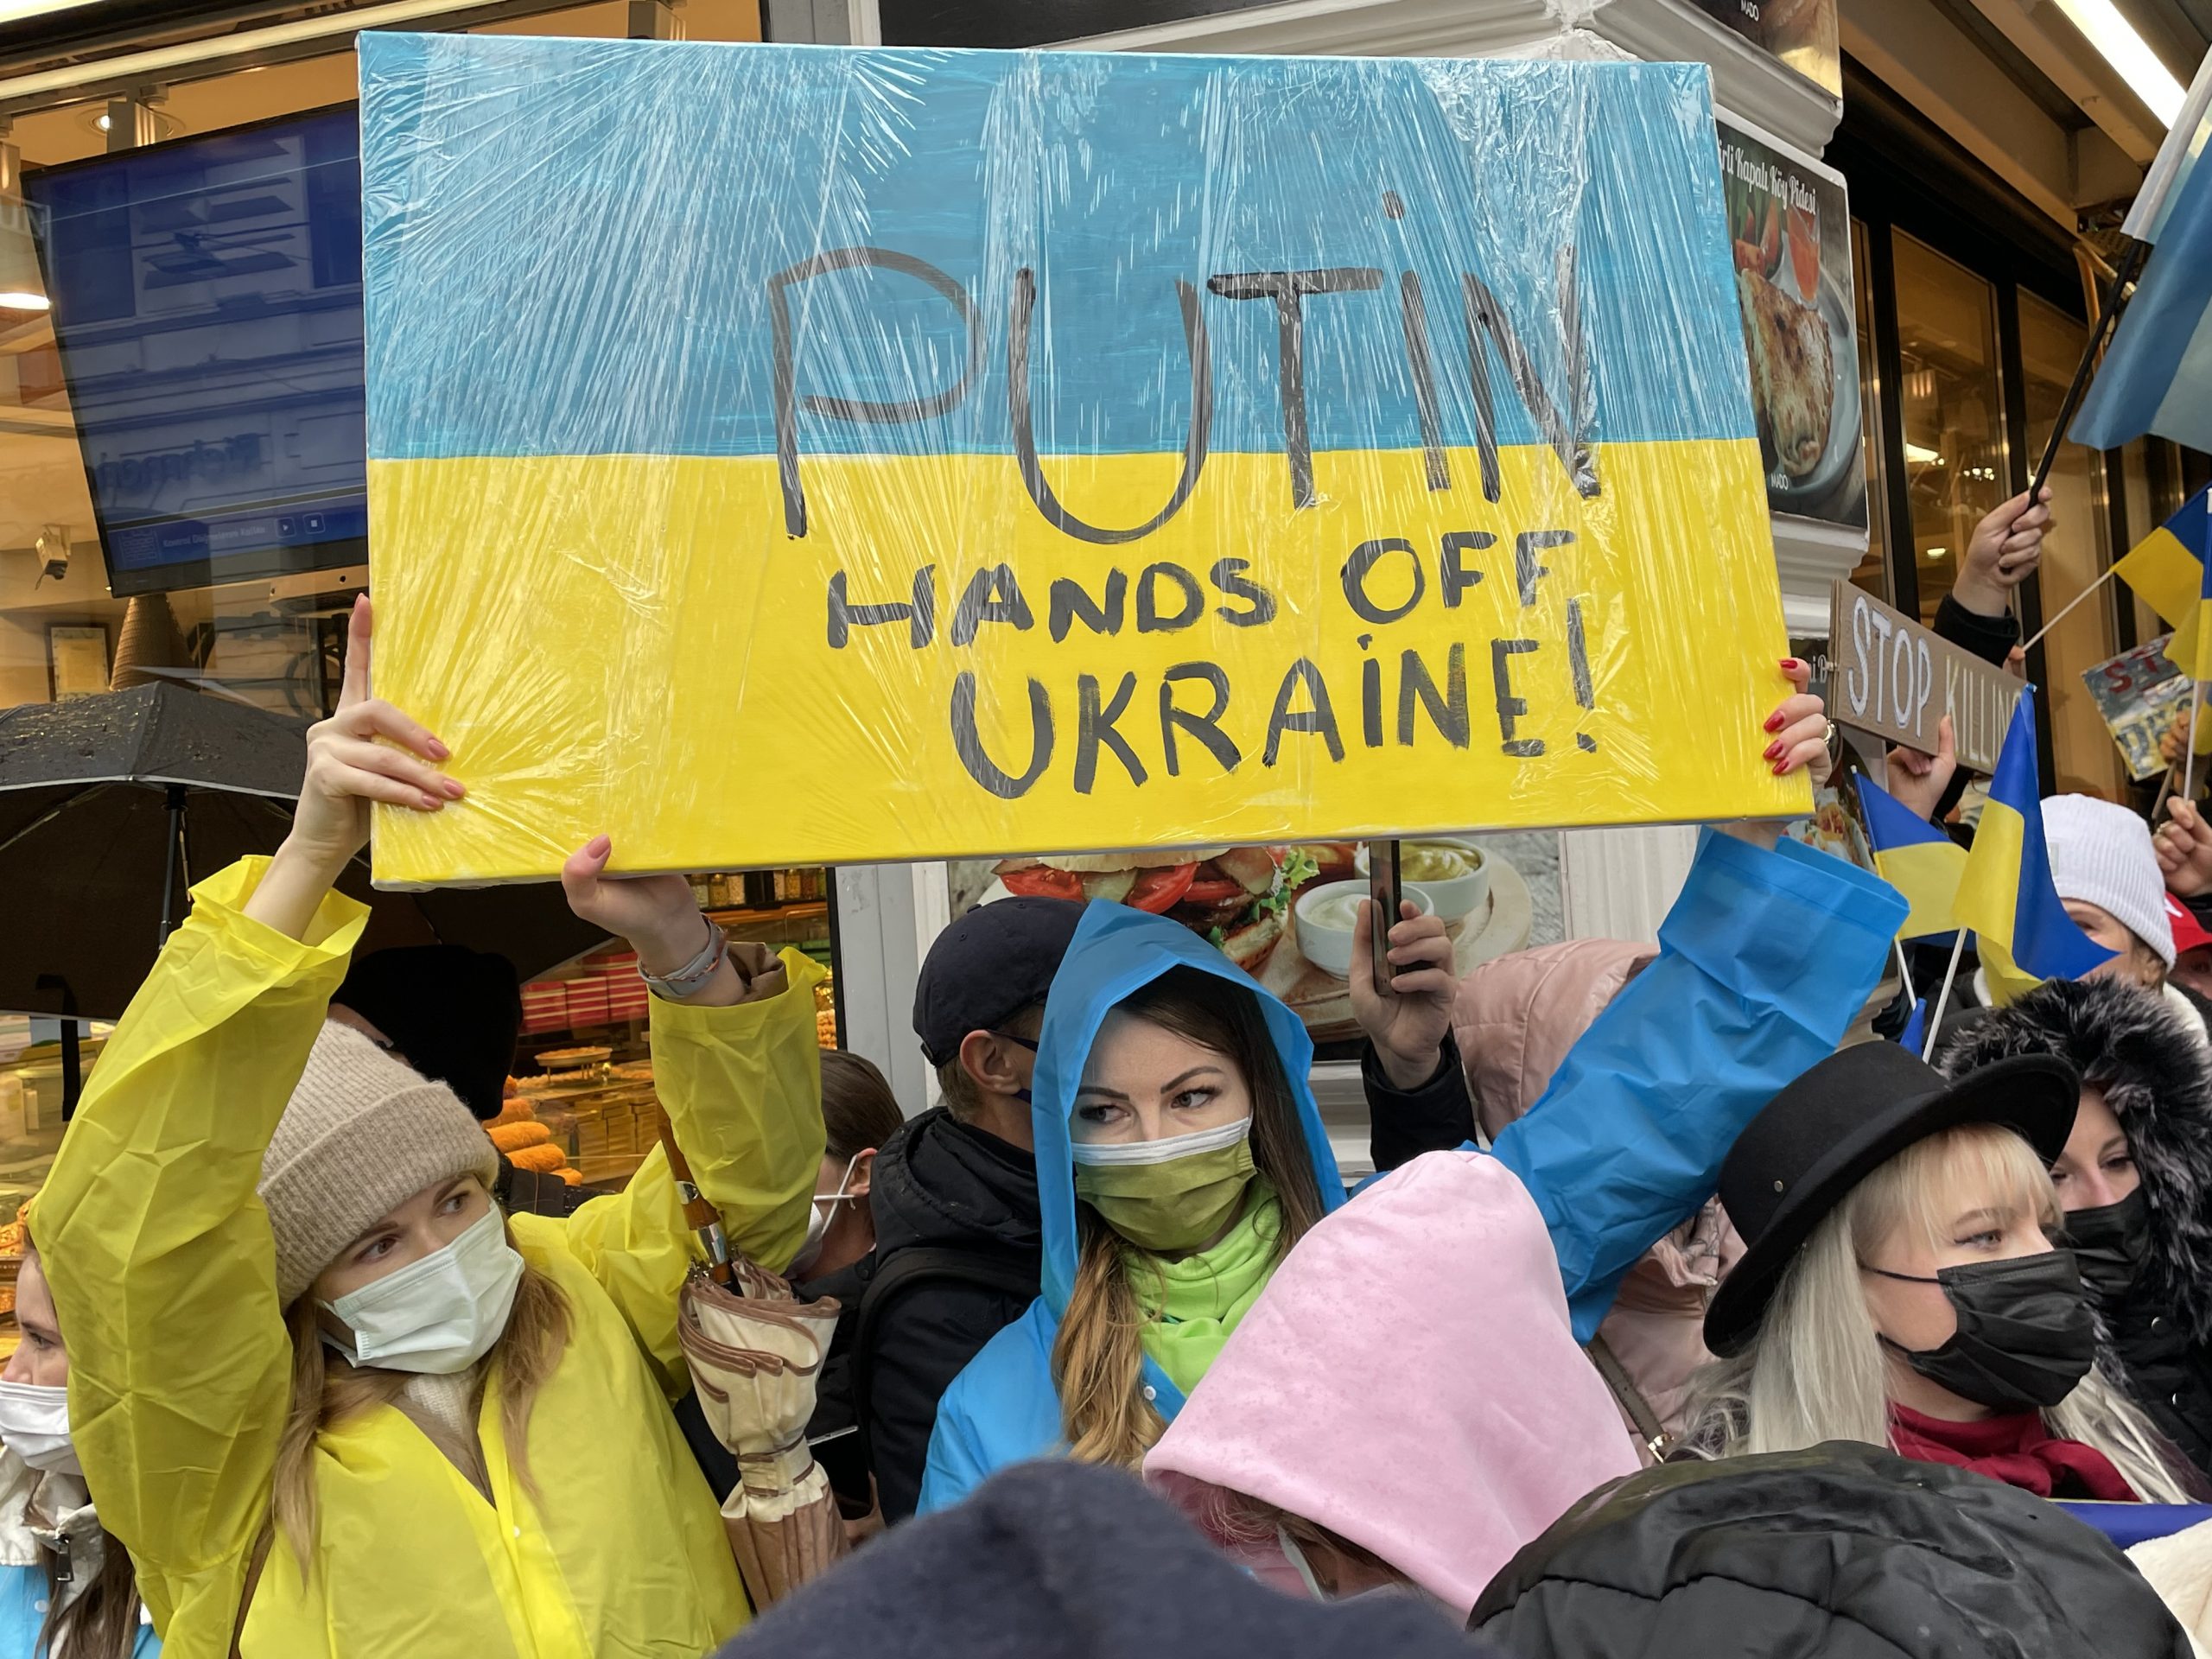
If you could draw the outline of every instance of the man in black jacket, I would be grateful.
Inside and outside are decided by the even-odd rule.
[[[1028,1098],[1046,995],[1084,912],[1077,903],[1018,897],[982,907],[956,922],[932,945],[917,984],[914,1029],[939,1078],[944,1103],[913,1119],[879,1152],[869,1198],[878,1241],[868,1269],[867,1351],[855,1361],[864,1369],[870,1453],[884,1520],[895,1522],[914,1513],[941,1394],[992,1336],[1022,1314],[1039,1293],[1040,1220]]]

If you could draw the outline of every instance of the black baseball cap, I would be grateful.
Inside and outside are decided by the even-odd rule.
[[[992,1029],[1022,1009],[1044,1001],[1085,911],[1084,905],[1063,899],[1013,897],[981,906],[953,922],[933,943],[918,976],[913,1017],[914,1030],[931,1065],[942,1066],[952,1060],[969,1032]]]

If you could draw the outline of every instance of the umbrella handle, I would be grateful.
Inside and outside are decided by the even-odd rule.
[[[687,1224],[694,1230],[707,1254],[707,1274],[718,1283],[728,1285],[731,1277],[730,1256],[721,1219],[714,1205],[701,1193],[666,1116],[663,1113],[659,1137],[677,1185]]]

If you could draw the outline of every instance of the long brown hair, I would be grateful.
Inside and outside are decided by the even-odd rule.
[[[292,1396],[275,1460],[270,1525],[283,1535],[299,1567],[302,1585],[309,1579],[316,1536],[317,1510],[312,1451],[320,1433],[375,1407],[397,1401],[410,1373],[352,1364],[341,1357],[327,1354],[312,1294],[301,1295],[286,1316],[293,1346]],[[507,1322],[487,1357],[499,1363],[501,1433],[518,1480],[534,1501],[538,1497],[527,1459],[527,1423],[537,1392],[556,1369],[571,1333],[568,1300],[551,1279],[526,1261]],[[481,1448],[473,1433],[461,1443],[434,1423],[417,1420],[426,1435],[480,1487],[486,1480]],[[514,1243],[511,1224],[505,1229],[509,1246]]]
[[[123,1544],[102,1527],[100,1567],[91,1581],[64,1602],[67,1584],[54,1551],[41,1549],[39,1555],[47,1581],[46,1613],[34,1651],[37,1659],[47,1659],[59,1650],[72,1659],[127,1659],[136,1645],[141,1608],[133,1566]],[[22,1251],[24,1265],[42,1274],[37,1252],[27,1230]],[[76,1563],[72,1573],[82,1570],[82,1563]]]
[[[1088,1205],[1077,1199],[1079,1264],[1053,1347],[1053,1374],[1061,1404],[1064,1435],[1076,1459],[1135,1468],[1164,1430],[1164,1421],[1141,1390],[1142,1333],[1149,1319],[1131,1284],[1132,1272],[1157,1269],[1153,1259],[1116,1233]],[[1117,1006],[1117,1011],[1192,1040],[1227,1059],[1245,1082],[1253,1103],[1251,1147],[1255,1164],[1278,1196],[1281,1222],[1274,1249],[1276,1263],[1320,1219],[1323,1204],[1294,1091],[1254,995],[1215,974],[1179,967],[1154,981]]]
[[[34,1652],[37,1659],[47,1659],[58,1652],[68,1659],[128,1659],[135,1647],[142,1618],[133,1565],[122,1542],[101,1529],[102,1552],[99,1573],[65,1605],[62,1599],[69,1586],[61,1577],[61,1565],[52,1550],[40,1551],[47,1583],[45,1605],[48,1609]],[[78,1562],[72,1571],[81,1572],[83,1564]]]

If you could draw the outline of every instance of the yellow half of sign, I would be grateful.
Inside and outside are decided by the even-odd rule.
[[[374,865],[385,885],[545,877],[594,833],[612,835],[620,868],[680,870],[1353,836],[1384,833],[1803,814],[1808,791],[1760,760],[1786,645],[1756,441],[1606,443],[1593,449],[1599,493],[1585,499],[1548,447],[1503,449],[1491,502],[1474,449],[1317,454],[1312,505],[1296,507],[1281,454],[1215,454],[1183,509],[1141,539],[1087,542],[1046,522],[1009,455],[802,456],[806,534],[785,534],[785,485],[773,457],[631,456],[384,460],[369,463],[378,620],[374,685],[448,742],[468,800],[434,816],[379,810]],[[1096,526],[1142,524],[1175,490],[1181,456],[1048,457],[1045,477],[1066,511]]]

